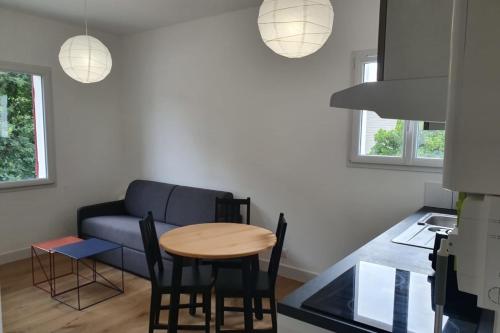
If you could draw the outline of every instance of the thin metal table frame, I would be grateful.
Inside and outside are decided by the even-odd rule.
[[[54,284],[57,279],[70,275],[74,273],[73,259],[70,258],[71,271],[56,276],[55,267],[55,262],[54,249],[57,247],[49,246],[45,246],[48,244],[63,244],[58,246],[73,244],[83,240],[76,237],[71,236],[40,243],[32,244],[31,249],[32,282],[32,285],[48,293],[53,297],[54,291]],[[40,269],[46,280],[37,281],[35,275],[35,261]],[[49,261],[49,267],[47,272],[40,257],[45,254],[48,255]],[[44,283],[48,283],[48,290],[42,286]]]
[[[58,293],[56,287],[56,281],[53,279],[53,291],[52,298],[59,302],[79,311],[83,310],[124,293],[125,289],[124,283],[123,256],[123,246],[119,244],[113,243],[106,241],[102,241],[116,246],[102,251],[96,251],[92,255],[79,257],[71,254],[65,251],[65,248],[72,247],[85,246],[88,241],[100,241],[96,239],[90,239],[85,241],[55,249],[53,253],[58,253],[72,259],[76,264],[76,287],[70,288]],[[95,256],[101,254],[117,250],[121,250],[121,286],[119,287],[114,283],[97,271],[97,268]],[[116,293],[83,307],[81,305],[81,299],[80,290],[85,287],[95,283],[116,291]],[[59,298],[63,295],[75,290],[77,291],[77,307]],[[92,271],[92,279],[88,279],[80,274],[80,264],[88,268]],[[93,261],[91,266],[84,262],[90,258]],[[98,276],[107,283],[104,283],[96,280]],[[88,282],[80,284],[81,279],[87,280]]]

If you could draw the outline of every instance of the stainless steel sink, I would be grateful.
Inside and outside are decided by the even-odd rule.
[[[441,227],[450,228],[454,228],[456,224],[457,220],[457,217],[453,215],[449,215],[433,213],[430,213],[426,215],[420,220],[419,219],[419,223]]]
[[[456,215],[451,215],[435,213],[428,213],[392,240],[393,242],[406,245],[426,248],[431,249],[433,248],[435,236],[436,232],[450,232],[455,227],[457,219]]]

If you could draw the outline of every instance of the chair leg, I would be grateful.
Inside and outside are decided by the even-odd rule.
[[[211,310],[211,291],[207,291],[203,296],[203,300],[205,316],[205,329],[206,333],[210,333]]]
[[[171,283],[170,303],[168,323],[168,333],[178,333],[178,322],[180,295],[182,277],[183,265],[182,267],[183,257],[173,255],[173,267]]]
[[[162,295],[163,294],[159,293],[156,304],[157,308],[156,315],[155,324],[160,324],[160,317],[162,302]]]
[[[270,297],[270,305],[272,324],[272,331],[273,333],[277,333],[277,319],[276,302],[274,294]]]
[[[197,294],[195,293],[191,293],[190,296],[190,305],[189,312],[191,316],[194,316],[196,313],[196,308]]]
[[[224,297],[221,297],[220,300],[220,314],[221,312],[220,322],[222,326],[225,324],[225,315],[224,304],[225,300]]]
[[[258,320],[262,320],[263,318],[262,299],[261,297],[255,297],[254,299],[255,317]]]
[[[159,295],[153,290],[151,294],[150,308],[149,329],[149,333],[153,333],[154,331],[154,327],[158,324],[158,320],[160,308],[161,304],[158,304],[158,297]]]
[[[216,322],[215,327],[216,325],[216,333],[220,333],[221,325],[222,325],[221,318],[223,318],[222,307],[224,307],[220,305],[223,305],[223,299],[221,296],[217,295],[216,296]]]

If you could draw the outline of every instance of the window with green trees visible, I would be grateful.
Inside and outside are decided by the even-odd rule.
[[[442,167],[445,144],[445,134],[444,125],[425,126],[423,122],[380,118],[375,112],[367,111],[359,111],[354,115],[353,145],[351,155],[351,162],[358,163],[393,164],[398,165],[436,167]],[[377,73],[376,53],[367,51],[356,53],[354,58],[356,83],[372,82],[376,81]]]
[[[35,184],[37,180],[48,180],[48,172],[46,134],[46,121],[44,95],[44,80],[42,75],[19,71],[0,70],[0,185],[10,184],[24,182],[30,182]]]
[[[376,131],[374,135],[373,141],[373,145],[369,151],[369,155],[388,156],[401,156],[403,152],[402,150],[403,146],[404,127],[403,129],[404,122],[401,120],[397,120],[393,129],[385,129],[381,128]]]
[[[370,149],[369,155],[384,156],[401,156],[404,142],[404,122],[401,120],[397,120],[394,129],[387,130],[383,129],[378,129],[374,136],[374,144]],[[445,137],[445,130],[424,130],[424,122],[418,122],[417,140],[416,153],[416,157],[421,158],[428,158],[441,159],[444,157]]]
[[[419,121],[417,129],[417,150],[416,154],[417,158],[426,158],[443,159],[444,155],[445,141],[445,130],[424,130],[424,123]]]

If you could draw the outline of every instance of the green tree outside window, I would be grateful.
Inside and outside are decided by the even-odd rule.
[[[398,120],[394,129],[389,130],[379,129],[374,136],[375,142],[374,146],[370,150],[370,155],[389,156],[401,156],[402,154],[404,135],[404,123],[402,120]],[[417,156],[420,158],[443,158],[445,145],[445,130],[423,130],[422,122],[419,126],[419,132],[417,138]]]
[[[404,127],[404,122],[401,120],[397,120],[395,128],[390,130],[380,129],[376,132],[374,137],[375,141],[374,145],[370,151],[370,155],[393,156],[401,156],[402,154],[403,143]]]
[[[31,75],[22,73],[0,72],[0,96],[7,96],[7,136],[0,136],[0,181],[12,181],[36,178],[35,133],[33,117],[33,101],[32,90],[33,88]]]

